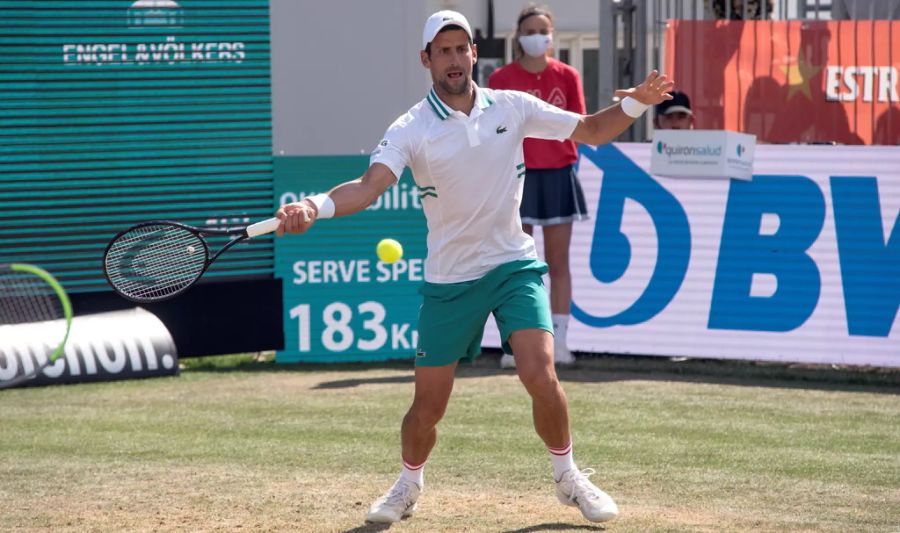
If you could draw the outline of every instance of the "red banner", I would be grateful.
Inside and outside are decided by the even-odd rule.
[[[835,142],[845,144],[900,144],[900,21],[850,20],[846,21],[700,21],[669,20],[666,38],[666,72],[673,76],[677,88],[690,95],[697,129],[725,129],[754,134],[760,142],[781,143]]]

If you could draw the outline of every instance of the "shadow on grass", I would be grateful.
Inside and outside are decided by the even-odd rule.
[[[659,357],[580,354],[574,367],[557,369],[561,382],[578,382],[595,383],[640,380],[719,384],[739,386],[825,390],[894,394],[900,394],[900,369],[845,367],[705,359],[679,359]],[[263,361],[253,360],[248,356],[225,365],[210,358],[191,359],[183,371],[224,373],[233,372],[294,372],[311,373],[334,372],[359,372],[358,378],[323,381],[317,385],[316,389],[340,389],[372,384],[413,383],[414,366],[412,360],[360,363],[319,364],[315,363],[278,364],[270,360]],[[460,379],[503,375],[514,376],[515,370],[500,370],[499,363],[500,351],[492,350],[486,352],[473,363],[461,363],[455,375]],[[366,376],[371,370],[396,370],[408,372],[403,375],[381,376]]]
[[[345,533],[373,533],[388,530],[391,526],[391,524],[386,524],[366,523],[362,525],[351,529],[342,531]]]
[[[586,531],[606,531],[606,529],[600,526],[584,525],[577,525],[562,523],[546,523],[513,530],[507,530],[503,533],[535,533],[547,531],[571,531],[575,530]]]
[[[587,525],[577,525],[562,523],[546,523],[513,530],[507,530],[503,533],[535,533],[549,531],[606,531],[604,527]],[[341,533],[373,533],[388,530],[392,524],[382,524],[366,523],[362,525],[351,529],[345,530]]]
[[[374,378],[347,379],[322,382],[317,385],[312,389],[335,389],[352,388],[363,385],[378,384],[414,383],[414,378],[411,371],[409,375],[399,376],[389,376]]]

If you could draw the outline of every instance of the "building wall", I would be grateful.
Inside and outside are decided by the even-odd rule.
[[[429,14],[441,9],[455,9],[466,15],[473,27],[487,31],[487,0],[392,0],[388,1],[332,0],[325,2],[271,0],[273,131],[273,155],[343,155],[368,153],[380,139],[389,124],[425,95],[431,79],[419,60],[422,27]],[[580,0],[553,1],[557,32],[597,33],[600,2]],[[499,36],[513,32],[517,14],[527,2],[518,0],[496,0],[495,5],[495,33]]]

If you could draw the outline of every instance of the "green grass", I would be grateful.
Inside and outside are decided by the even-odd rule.
[[[620,503],[621,518],[600,528],[583,520],[577,511],[555,503],[546,452],[531,428],[529,400],[514,374],[495,370],[496,358],[486,356],[478,365],[460,367],[451,405],[439,428],[439,442],[426,468],[426,491],[420,500],[419,515],[390,529],[400,531],[818,531],[900,531],[900,373],[709,362],[675,363],[656,359],[594,358],[560,374],[571,405],[576,462],[598,470],[593,479]],[[408,364],[285,367],[243,356],[189,360],[178,378],[2,391],[0,399],[0,530],[93,531],[381,531],[361,522],[368,504],[392,483],[399,469],[399,422],[412,397],[412,371]]]

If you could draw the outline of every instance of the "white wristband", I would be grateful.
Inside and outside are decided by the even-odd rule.
[[[650,106],[642,103],[631,97],[625,97],[620,103],[622,111],[627,115],[633,118],[639,118]]]
[[[317,218],[318,219],[332,218],[335,213],[335,204],[328,194],[323,193],[306,197],[305,200],[308,200],[316,206],[318,211]]]

